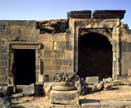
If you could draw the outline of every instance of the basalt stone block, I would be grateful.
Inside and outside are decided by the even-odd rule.
[[[63,56],[63,51],[59,50],[44,50],[44,57],[47,58],[62,58]]]
[[[101,108],[101,106],[99,102],[90,102],[92,103],[88,103],[82,104],[82,108]]]
[[[5,25],[3,24],[1,25],[0,23],[0,32],[4,32],[5,30]]]
[[[52,90],[50,94],[50,100],[52,104],[56,104],[69,105],[79,105],[79,95],[77,90],[65,91],[60,91]]]
[[[0,96],[4,96],[8,95],[8,86],[0,86]]]
[[[9,97],[5,97],[1,98],[0,96],[0,108],[11,108],[11,103]]]
[[[35,96],[44,96],[45,92],[44,94],[43,84],[37,83],[35,85]]]
[[[7,60],[0,60],[0,66],[6,66],[7,64]]]
[[[74,11],[68,12],[68,18],[91,18],[91,11],[89,10],[84,10],[82,11]]]
[[[61,66],[59,65],[45,65],[44,69],[47,70],[60,70],[61,68]]]
[[[94,84],[99,82],[99,77],[97,76],[94,76],[90,77],[86,77],[86,83],[89,84]]]
[[[1,75],[0,78],[0,86],[7,86],[8,84],[8,80],[6,75]]]
[[[57,82],[44,82],[44,87],[43,85],[44,91],[46,96],[49,96],[53,86],[57,85],[59,83]]]
[[[20,98],[24,96],[23,93],[15,93],[17,94],[12,94],[11,97],[12,99],[16,99]]]
[[[116,19],[117,18],[122,19],[123,18],[126,11],[124,10],[97,10],[93,12],[93,18],[100,19]]]
[[[52,105],[51,108],[82,108],[78,105]],[[48,107],[47,106],[47,108],[48,108]]]
[[[0,60],[7,60],[8,55],[5,53],[0,53]]]
[[[29,84],[31,85],[23,85],[22,90],[22,91],[25,96],[29,96],[34,95],[35,91],[35,85],[33,84]]]

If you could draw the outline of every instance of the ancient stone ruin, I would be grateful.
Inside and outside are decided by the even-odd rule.
[[[68,73],[73,72],[77,74],[80,78],[93,77],[93,76],[98,77],[99,81],[101,81],[106,78],[112,78],[113,80],[120,79],[126,79],[131,77],[131,62],[130,64],[131,56],[131,30],[129,29],[127,24],[125,24],[121,21],[124,17],[126,10],[99,10],[93,11],[88,10],[84,11],[72,11],[68,13],[68,19],[48,20],[41,21],[29,20],[0,20],[0,87],[2,87],[2,95],[9,93],[5,91],[16,92],[20,90],[25,91],[25,94],[31,94],[27,91],[30,89],[29,85],[33,88],[38,88],[31,92],[32,93],[40,94],[38,89],[44,88],[43,85],[47,82],[53,82],[56,75],[63,72]],[[8,87],[4,90],[3,91],[3,87]]]

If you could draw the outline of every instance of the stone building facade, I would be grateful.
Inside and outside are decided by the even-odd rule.
[[[126,78],[131,76],[131,62],[130,64],[131,56],[131,32],[127,25],[122,23],[121,19],[124,17],[125,11],[123,10],[97,10],[93,12],[91,11],[73,11],[68,13],[68,18],[59,20],[35,21],[17,20],[1,20],[0,23],[0,85],[28,84],[35,83],[42,83],[46,81],[52,81],[56,73],[63,72],[77,72],[81,77],[94,76],[99,76],[101,79],[107,77],[111,77],[114,79],[122,78]]]

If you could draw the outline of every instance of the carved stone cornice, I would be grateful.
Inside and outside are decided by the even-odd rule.
[[[79,33],[80,33],[81,36],[86,34],[89,33],[97,33],[105,35],[112,37],[112,29],[110,28],[91,28],[85,29],[81,28]]]

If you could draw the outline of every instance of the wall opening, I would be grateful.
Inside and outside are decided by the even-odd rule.
[[[81,77],[94,76],[98,76],[101,81],[103,78],[112,77],[112,46],[106,37],[98,33],[88,33],[79,37],[78,46],[78,75]]]
[[[35,65],[35,50],[29,49],[15,49],[14,52],[14,59],[13,68],[14,80],[14,84],[19,85],[27,85],[33,83],[37,82],[36,81]]]

